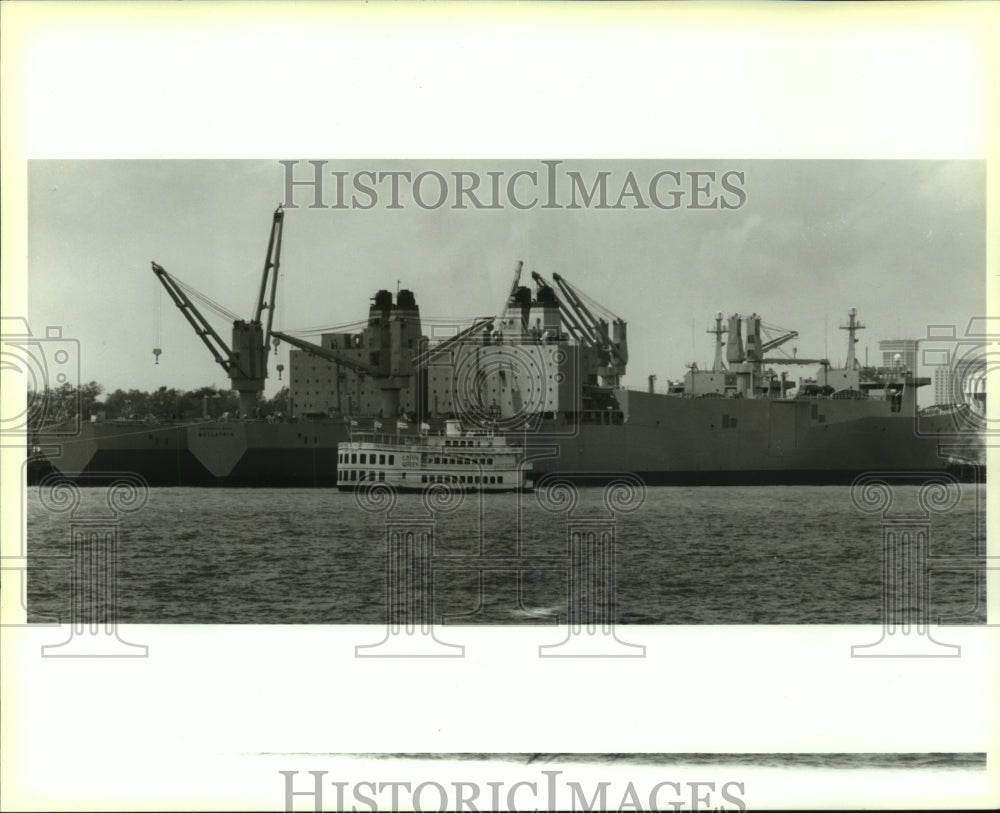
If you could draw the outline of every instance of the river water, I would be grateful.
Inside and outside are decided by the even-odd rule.
[[[985,550],[985,486],[962,485],[956,506],[927,514],[915,486],[897,487],[890,514],[867,513],[854,504],[850,487],[650,487],[627,504],[608,503],[604,488],[580,488],[573,507],[539,494],[465,495],[460,504],[426,505],[421,495],[399,495],[391,508],[333,490],[151,488],[142,508],[119,515],[116,616],[123,623],[343,624],[385,623],[388,603],[387,528],[418,527],[432,530],[433,616],[463,623],[565,623],[570,606],[571,567],[567,540],[571,531],[590,528],[614,536],[613,617],[619,624],[875,624],[883,622],[883,529],[891,522],[929,529],[929,554],[939,565],[930,571],[926,609],[932,622],[985,623],[985,580],[971,568],[941,568],[941,559],[956,563]],[[27,489],[29,621],[64,616],[71,609],[70,525],[109,514],[103,488],[84,488],[75,514],[43,506],[38,488]]]

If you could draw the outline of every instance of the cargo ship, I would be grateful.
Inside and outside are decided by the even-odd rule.
[[[848,483],[864,472],[956,472],[981,477],[983,415],[967,402],[919,411],[915,390],[930,383],[905,360],[869,368],[855,357],[856,332],[864,328],[853,309],[848,313],[846,363],[836,368],[827,359],[775,354],[798,333],[768,327],[757,314],[714,317],[714,365],[703,371],[693,364],[664,390],[623,386],[628,359],[627,324],[558,275],[532,274],[533,287],[521,285],[522,265],[518,262],[504,312],[463,325],[437,326],[425,336],[415,295],[408,290],[376,292],[362,328],[323,334],[316,343],[292,332],[272,329],[284,212],[279,208],[274,215],[257,305],[249,321],[235,320],[228,345],[198,310],[185,286],[155,263],[152,268],[173,301],[226,372],[240,398],[240,413],[224,419],[157,423],[123,420],[92,421],[46,428],[35,437],[35,473],[51,469],[84,483],[98,473],[131,471],[155,486],[343,486],[340,454],[354,432],[375,430],[375,422],[401,421],[442,434],[448,421],[497,432],[521,452],[533,478],[552,472],[589,482],[631,472],[650,484],[755,484]],[[281,341],[289,345],[290,413],[281,421],[253,419],[266,377],[269,351]]]

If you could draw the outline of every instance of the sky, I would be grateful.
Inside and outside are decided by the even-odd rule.
[[[277,159],[260,161],[172,160],[35,160],[28,163],[28,320],[34,327],[60,325],[65,337],[80,340],[80,380],[99,382],[105,390],[224,385],[227,379],[151,272],[151,260],[241,316],[249,318],[260,280],[273,211],[280,202],[299,205],[286,210],[275,326],[285,331],[361,320],[376,289],[411,288],[427,322],[495,314],[502,310],[517,260],[524,261],[522,284],[530,284],[529,272],[557,273],[628,323],[630,358],[626,385],[643,388],[650,373],[661,385],[682,375],[687,362],[711,365],[714,339],[706,333],[716,313],[760,313],[764,322],[799,332],[798,355],[843,362],[847,335],[838,329],[853,306],[867,328],[859,334],[858,356],[876,359],[879,339],[923,337],[931,324],[964,324],[985,309],[985,163],[972,161],[738,160],[567,160],[555,165],[557,208],[544,209],[548,167],[539,159],[484,161],[329,160],[323,167],[323,208],[312,208],[313,190],[300,185],[286,192],[286,168]],[[352,185],[365,172],[439,172],[449,185],[444,205],[434,208],[440,187],[434,175],[421,181],[419,205],[404,177],[394,209],[389,179],[374,184],[377,203]],[[574,171],[588,188],[607,171],[608,207],[615,205],[631,171],[639,194],[623,197],[622,208],[570,207]],[[503,172],[497,209],[455,208],[455,172],[470,172],[479,180],[478,201],[491,206],[490,172]],[[522,212],[507,195],[506,184],[517,171],[538,173],[539,205]],[[647,191],[656,174],[678,172],[684,195],[678,208],[658,209]],[[536,195],[529,178],[518,179],[513,200],[525,206]],[[675,176],[660,176],[657,200],[669,206]],[[304,158],[293,165],[294,180],[312,179],[312,166]],[[337,209],[336,172],[346,173],[345,209]],[[692,198],[690,172],[716,173],[694,177],[709,191]],[[273,357],[266,394],[280,387]],[[718,197],[733,208],[693,209]],[[228,342],[229,324],[205,311]],[[743,190],[741,197],[719,185],[728,171],[730,187]],[[163,349],[157,366],[152,348]],[[288,364],[284,345],[278,361]]]

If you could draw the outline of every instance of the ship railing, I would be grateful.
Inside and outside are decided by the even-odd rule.
[[[364,431],[353,431],[348,442],[370,442],[382,445],[403,447],[408,446],[427,446],[426,440],[428,437],[443,438],[447,436],[415,434],[392,434]],[[450,446],[446,447],[442,444],[434,443],[434,448],[447,449],[448,453],[458,457],[464,448],[470,452],[478,449],[499,448],[509,445],[505,437],[493,435],[481,435],[479,436],[469,436],[461,439],[480,439],[490,441],[490,446],[480,447],[464,447]]]
[[[391,445],[402,446],[423,445],[423,441],[426,436],[413,434],[391,434],[363,431],[364,432],[354,431],[351,436],[350,440],[360,442],[372,442],[385,445]]]

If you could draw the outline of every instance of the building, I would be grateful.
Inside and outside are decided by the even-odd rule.
[[[881,355],[881,366],[887,368],[897,368],[896,355],[900,356],[899,363],[906,370],[916,373],[917,369],[917,341],[912,339],[892,339],[879,341],[879,348]]]
[[[944,364],[935,367],[933,374],[934,404],[939,405],[960,404],[964,403],[983,411],[985,402],[986,358],[980,355],[958,359],[951,359],[949,364]]]
[[[936,405],[946,405],[956,403],[957,399],[953,396],[953,371],[948,365],[934,368],[933,377],[933,389],[934,399],[933,403]]]

